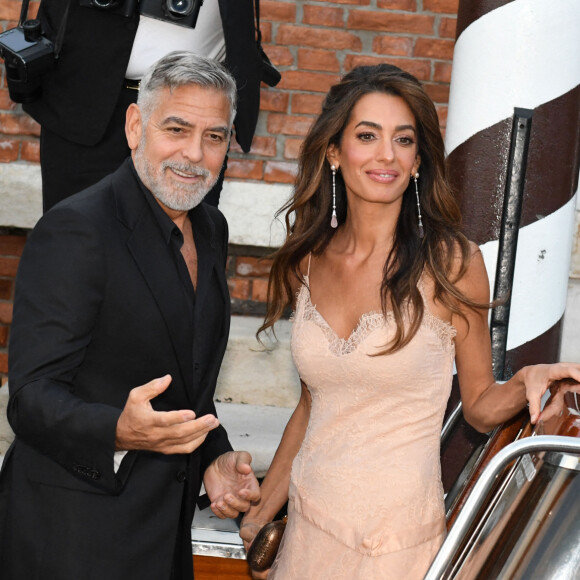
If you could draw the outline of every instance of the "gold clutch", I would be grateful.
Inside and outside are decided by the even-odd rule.
[[[257,572],[265,571],[271,567],[275,559],[287,522],[287,515],[281,520],[277,520],[269,523],[262,527],[254,539],[247,553],[247,561],[250,567]]]

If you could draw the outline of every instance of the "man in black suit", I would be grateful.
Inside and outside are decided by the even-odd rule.
[[[126,134],[133,155],[117,171],[90,188],[61,202],[42,217],[27,242],[18,271],[9,354],[9,421],[16,435],[0,473],[0,569],[5,580],[165,580],[192,580],[191,523],[203,480],[213,511],[220,517],[235,517],[260,496],[247,452],[234,452],[216,417],[213,395],[228,336],[230,312],[225,270],[228,231],[226,221],[218,209],[201,202],[218,177],[228,145],[236,103],[235,81],[221,65],[190,53],[178,52],[166,56],[144,77],[139,99],[127,112]]]
[[[129,153],[124,133],[125,112],[130,104],[136,102],[138,82],[143,72],[156,60],[174,49],[187,50],[224,62],[236,80],[238,91],[238,111],[235,121],[236,139],[246,153],[250,150],[259,112],[260,88],[263,72],[262,60],[256,41],[256,27],[254,17],[254,0],[206,0],[201,7],[195,28],[180,26],[178,19],[164,21],[138,13],[142,4],[128,0],[109,1],[103,0],[97,3],[111,8],[100,8],[90,0],[42,0],[38,14],[45,35],[53,41],[58,55],[54,68],[44,76],[40,99],[23,107],[41,126],[40,156],[43,185],[43,205],[45,211],[64,198],[93,184],[116,169]],[[217,206],[224,173],[206,200]],[[121,9],[130,5],[129,16],[123,15]],[[157,0],[160,7],[165,0]]]

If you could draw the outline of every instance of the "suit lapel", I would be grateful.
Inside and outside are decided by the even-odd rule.
[[[225,283],[225,276],[217,275],[217,268],[223,268],[215,237],[215,227],[203,203],[190,212],[190,216],[198,260],[198,269],[194,321],[194,325],[202,320],[208,300],[214,302],[219,297],[208,296],[208,291],[213,276],[217,276],[222,295],[217,301],[221,303],[227,299],[227,287]]]
[[[127,246],[146,282],[164,319],[167,330],[182,376],[182,383],[185,387],[186,394],[191,404],[191,386],[193,381],[192,358],[191,346],[192,342],[192,327],[187,315],[189,308],[187,298],[177,271],[171,249],[163,238],[160,228],[142,190],[141,186],[133,172],[129,168],[129,174],[114,182],[114,186],[119,218],[131,230],[127,240]]]

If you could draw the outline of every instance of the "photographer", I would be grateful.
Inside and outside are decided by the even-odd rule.
[[[56,43],[60,33],[63,41],[54,67],[43,77],[40,99],[24,105],[24,110],[41,124],[40,156],[43,186],[43,206],[45,211],[61,200],[91,185],[116,169],[129,154],[124,132],[126,110],[137,98],[139,81],[146,68],[172,50],[188,50],[224,63],[236,79],[239,103],[235,124],[236,139],[245,153],[250,150],[259,112],[260,84],[263,79],[263,61],[255,36],[254,0],[189,0],[198,13],[195,26],[167,8],[181,9],[187,2],[175,0],[76,0],[42,0],[38,15],[44,36]],[[220,179],[208,197],[207,202],[217,206],[225,169],[225,163]]]

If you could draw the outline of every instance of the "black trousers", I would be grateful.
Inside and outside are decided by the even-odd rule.
[[[40,156],[42,180],[43,212],[47,211],[58,202],[92,185],[116,170],[130,154],[125,133],[125,117],[128,106],[137,100],[138,91],[123,88],[113,115],[102,140],[94,146],[87,146],[72,142],[42,127],[40,142]],[[227,156],[217,182],[204,200],[214,206],[218,205],[227,163]],[[86,115],[91,115],[88,109]]]

